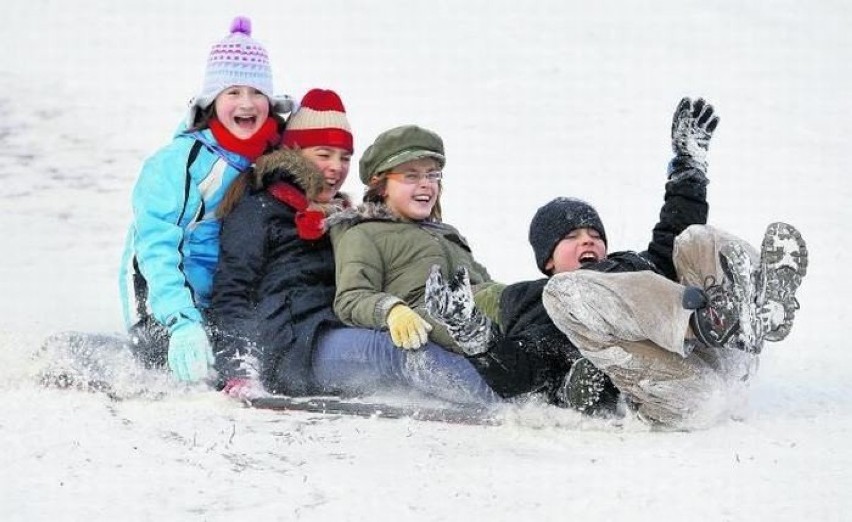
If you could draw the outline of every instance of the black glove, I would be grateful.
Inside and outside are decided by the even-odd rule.
[[[434,319],[445,326],[449,334],[466,355],[476,355],[487,351],[489,342],[491,338],[491,321],[475,307],[468,273],[466,268],[462,267],[457,270],[453,278],[445,282],[439,265],[433,265],[425,286],[425,305],[427,313]]]
[[[710,140],[719,122],[719,117],[714,114],[713,106],[707,103],[701,98],[694,101],[687,97],[680,101],[673,116],[671,133],[673,150],[676,156],[669,167],[669,179],[679,179],[695,176],[706,176],[707,162],[707,156]]]

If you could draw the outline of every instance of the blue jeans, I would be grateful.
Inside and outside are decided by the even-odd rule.
[[[442,400],[462,404],[488,405],[500,400],[468,360],[431,342],[417,350],[404,350],[394,346],[388,333],[371,329],[349,327],[329,329],[322,333],[317,340],[313,358],[313,371],[316,382],[326,393],[342,393],[365,394],[397,388],[411,389]]]

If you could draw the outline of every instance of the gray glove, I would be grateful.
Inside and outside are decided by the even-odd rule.
[[[434,319],[445,326],[449,334],[466,355],[476,355],[487,351],[489,342],[491,338],[491,321],[474,306],[473,294],[467,269],[462,267],[457,270],[453,278],[445,282],[439,265],[433,265],[425,285],[425,305],[427,313]]]
[[[706,158],[710,140],[719,122],[719,117],[714,114],[713,106],[707,103],[701,97],[694,102],[686,96],[679,103],[673,117],[671,134],[673,151],[678,156],[688,156],[695,162],[706,166]]]
[[[707,154],[710,140],[719,122],[719,117],[715,115],[713,107],[700,98],[694,102],[686,96],[679,103],[674,114],[672,122],[672,145],[675,156],[670,163],[668,169],[668,177],[671,182],[677,183],[689,180],[694,183],[707,184]]]

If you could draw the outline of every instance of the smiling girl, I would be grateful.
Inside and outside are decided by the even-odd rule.
[[[339,192],[348,175],[353,148],[353,138],[343,103],[334,90],[312,89],[303,97],[299,109],[292,115],[282,138],[284,147],[261,157],[253,169],[246,172],[231,186],[220,209],[223,220],[220,248],[220,262],[215,275],[211,308],[218,328],[224,334],[216,356],[221,384],[229,395],[247,399],[265,390],[300,396],[315,390],[310,375],[311,356],[318,333],[326,326],[340,326],[331,309],[334,292],[334,260],[330,241],[323,227],[324,218],[349,206],[349,198]]]
[[[467,242],[455,228],[441,221],[440,198],[445,160],[443,142],[434,132],[412,125],[394,128],[381,134],[365,152],[360,163],[360,175],[367,188],[362,206],[355,212],[336,220],[341,226],[334,230],[338,288],[335,300],[335,311],[344,322],[358,326],[389,330],[396,346],[405,349],[418,349],[430,340],[446,348],[460,352],[455,343],[442,327],[430,321],[423,308],[424,286],[431,266],[437,264],[450,274],[462,266],[468,269],[472,284],[482,287],[491,285],[491,278],[485,268],[475,260]]]
[[[287,97],[274,99],[271,70],[265,49],[251,38],[251,24],[247,18],[238,17],[231,23],[231,34],[213,47],[209,57],[201,93],[192,100],[186,124],[175,136],[172,142],[147,159],[133,190],[132,200],[133,216],[122,261],[120,284],[126,326],[130,331],[133,350],[147,366],[168,366],[180,381],[198,381],[208,376],[213,357],[205,315],[209,305],[213,275],[218,259],[220,222],[216,215],[216,209],[231,182],[269,148],[278,143],[281,120],[275,113],[289,111],[292,105]]]
[[[360,160],[360,176],[367,188],[362,206],[336,214],[328,220],[334,246],[337,290],[334,299],[334,311],[343,322],[354,327],[330,329],[320,337],[313,360],[314,378],[323,391],[341,393],[366,393],[394,388],[417,391],[452,402],[489,404],[500,401],[472,364],[457,352],[458,348],[443,328],[429,322],[422,307],[425,281],[430,267],[436,263],[450,271],[463,266],[471,273],[473,282],[483,287],[492,283],[486,269],[474,260],[467,242],[455,228],[441,221],[440,200],[445,159],[443,141],[434,132],[412,125],[393,128],[379,135]]]

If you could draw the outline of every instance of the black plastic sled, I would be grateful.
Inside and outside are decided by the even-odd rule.
[[[317,414],[355,416],[367,418],[402,419],[406,418],[421,421],[438,422],[454,424],[493,426],[501,424],[500,420],[493,409],[473,406],[449,406],[445,408],[429,406],[403,405],[348,400],[335,397],[312,397],[298,398],[283,396],[270,396],[246,400],[247,405],[254,408],[283,411],[319,413]]]

